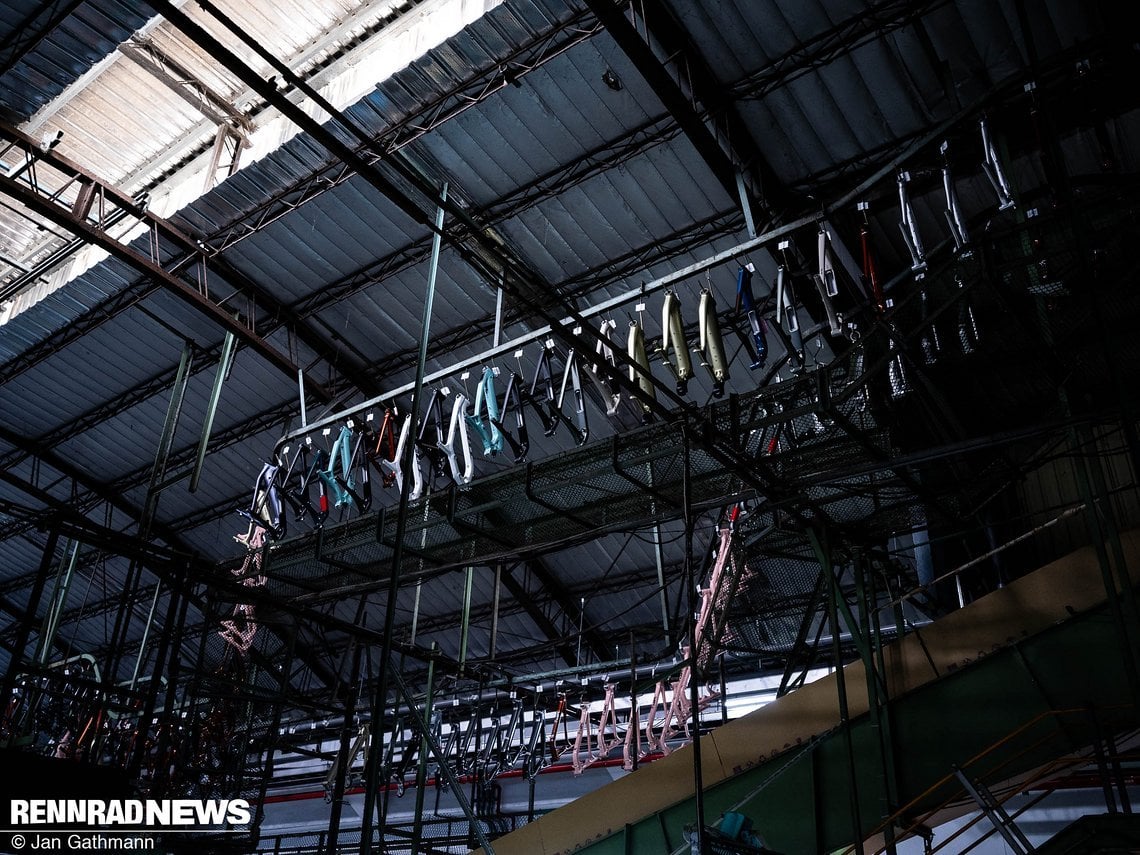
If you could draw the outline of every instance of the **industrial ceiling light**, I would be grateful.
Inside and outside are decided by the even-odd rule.
[[[606,69],[601,76],[602,81],[613,91],[622,91],[623,85],[619,77],[610,69]]]

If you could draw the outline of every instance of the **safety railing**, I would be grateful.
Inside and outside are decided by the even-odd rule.
[[[1110,758],[1114,767],[1119,759],[1115,750],[1116,739],[1103,740],[1096,719],[1097,712],[1089,708],[1046,711],[1039,714],[966,760],[883,820],[868,836],[868,840],[880,840],[890,831],[895,841],[914,836],[922,837],[926,854],[944,851],[965,852],[994,834],[1000,834],[1015,853],[1031,852],[1032,848],[1016,823],[1017,818],[1054,792],[1060,777],[1094,763],[1098,765],[1099,783],[1105,787],[1111,786]],[[1066,750],[1062,756],[1036,766],[1031,772],[1014,775],[1009,770],[1024,767],[1028,759],[1049,751],[1051,745],[1069,746],[1072,736],[1065,731],[1064,721],[1075,719],[1095,737],[1086,749],[1074,752]],[[967,811],[974,814],[944,838],[934,844],[932,828],[939,823],[939,816],[950,817]],[[983,821],[989,821],[993,826],[965,849],[961,848],[963,837]],[[1016,797],[1033,791],[1037,793],[1011,813],[1003,807]],[[883,843],[870,850],[871,855],[884,855],[894,850],[892,844]],[[1114,707],[1100,712],[1121,712],[1125,707]],[[857,850],[852,847],[842,851],[847,855]],[[1056,725],[1042,732],[1042,724]]]

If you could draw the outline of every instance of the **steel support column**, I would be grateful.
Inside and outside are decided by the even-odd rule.
[[[372,706],[373,737],[365,767],[365,794],[360,843],[360,855],[371,855],[371,831],[376,805],[376,784],[381,762],[381,741],[374,736],[385,731],[384,727],[396,611],[408,517],[412,479],[406,476],[401,481],[395,536],[391,560],[378,675]],[[442,202],[446,200],[448,188],[445,182],[440,191],[441,204],[436,213],[434,237],[419,338],[419,350],[410,413],[409,436],[418,436],[418,426],[422,411],[422,395],[445,212]],[[415,444],[408,441],[400,464],[403,472],[409,473],[414,462]]]
[[[692,717],[692,741],[695,818],[696,828],[697,855],[707,855],[708,835],[706,826],[700,728],[700,681],[698,677],[699,650],[697,625],[700,607],[697,588],[699,584],[693,550],[694,521],[691,494],[690,428],[687,424],[681,428],[683,452],[682,485],[682,513],[684,525],[685,561],[684,579],[687,590],[687,607],[688,641],[690,670],[689,685],[690,694],[689,701]]]
[[[363,644],[355,639],[352,643],[352,664],[344,708],[344,719],[342,725],[336,762],[336,772],[334,785],[331,797],[331,807],[326,842],[327,846],[323,851],[329,855],[339,855],[340,851],[338,844],[342,811],[344,802],[348,769],[353,759],[350,755],[350,741],[356,718],[356,708],[361,686],[361,663]],[[367,597],[363,596],[360,601],[357,613],[357,623],[363,616]],[[381,741],[373,727],[372,742]],[[365,830],[362,826],[361,834],[363,839]],[[366,787],[371,787],[370,783],[366,781]],[[370,836],[371,830],[370,826],[367,830]]]
[[[5,677],[1,697],[6,700],[12,697],[19,671],[24,665],[25,652],[41,597],[54,560],[59,538],[58,531],[54,526],[49,532],[42,556],[39,569],[30,591],[27,603]]]
[[[161,689],[160,676],[164,670],[173,637],[179,634],[180,628],[177,621],[182,601],[179,582],[185,582],[185,568],[173,571],[177,582],[169,587],[166,615],[159,636],[152,674],[147,686],[146,699],[142,708],[138,724],[140,735],[150,728],[157,702],[158,693]],[[148,749],[147,740],[140,737],[135,743],[134,750],[126,767],[128,774],[132,779],[137,776]],[[130,684],[131,691],[135,690],[138,673],[138,662],[142,661],[144,654],[141,649]],[[113,684],[117,681],[113,672],[106,675],[108,682]],[[148,632],[153,619],[154,605],[148,620]],[[162,586],[156,585],[155,604]]]
[[[876,734],[879,743],[883,784],[881,789],[883,810],[879,819],[886,820],[894,814],[898,806],[898,791],[895,768],[894,745],[890,717],[890,709],[874,578],[862,550],[855,550],[853,563],[859,610],[859,626],[851,630],[863,634],[868,655],[863,658],[866,677],[871,731]],[[887,855],[896,855],[895,829],[889,822],[883,831]]]
[[[853,839],[853,852],[864,855],[863,841],[864,833],[859,807],[859,792],[857,763],[851,731],[845,676],[842,659],[841,630],[838,614],[838,604],[843,596],[834,572],[834,563],[826,531],[808,529],[809,538],[827,583],[829,624],[831,628],[833,661],[835,671],[840,721],[843,730],[848,766],[850,791],[849,808],[851,816]],[[856,635],[857,627],[851,626],[852,635]]]
[[[417,768],[415,804],[411,848],[411,855],[419,855],[423,823],[423,814],[429,746],[426,738],[421,737]],[[434,677],[434,659],[428,664],[427,685],[423,714],[423,724],[425,732],[430,730],[433,707]],[[432,650],[437,646],[433,641]]]
[[[70,554],[56,579],[48,611],[46,615],[34,659],[40,665],[48,664],[50,649],[56,644],[56,636],[78,561],[80,542],[72,539],[66,550]]]
[[[192,360],[192,348],[188,341],[183,349],[150,473],[143,509],[138,521],[138,538],[144,542],[149,541],[161,491],[160,485],[165,473],[189,380],[189,370]],[[111,636],[111,650],[106,665],[107,679],[114,684],[122,657],[122,646],[127,637],[133,611],[128,604],[129,596],[119,608]],[[139,650],[132,679],[132,688],[146,650],[145,642],[150,631],[161,588],[161,584],[156,588],[144,631],[144,642]],[[143,563],[137,558],[130,561],[124,585],[124,592],[133,592],[141,583]]]
[[[190,475],[188,490],[192,493],[196,492],[208,448],[214,420],[220,400],[223,385],[229,374],[235,350],[236,339],[232,332],[226,332],[215,377],[203,422],[198,448]]]

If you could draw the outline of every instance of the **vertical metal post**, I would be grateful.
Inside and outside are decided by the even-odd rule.
[[[490,643],[489,658],[492,662],[495,658],[497,646],[497,638],[499,621],[501,580],[503,569],[503,562],[499,561],[495,567],[492,609],[492,620],[490,636]]]
[[[578,618],[577,647],[575,665],[580,668],[582,664],[581,659],[582,646],[584,627],[584,620],[585,598],[581,596]]]
[[[469,820],[469,841],[474,840],[479,812],[480,794],[483,781],[483,766],[480,760],[481,754],[482,730],[482,693],[484,685],[482,676],[480,676],[475,707],[475,714],[471,725],[475,728],[474,739],[474,751],[471,762],[471,794],[470,803],[476,806],[472,816]]]
[[[890,577],[885,570],[883,580],[889,598],[893,603],[893,615],[895,626],[895,640],[900,640],[906,635],[906,620],[904,610],[904,601],[902,597],[904,586],[901,574],[896,574],[897,590],[891,586]]]
[[[158,691],[158,676],[165,671],[167,680],[163,709],[168,721],[173,721],[181,662],[181,651],[185,633],[186,619],[192,588],[188,581],[188,568],[181,569],[170,588],[182,590],[178,614],[170,633],[171,637],[169,655],[165,661],[157,660],[154,675],[155,686],[153,690]],[[171,728],[160,730],[155,751],[156,756],[162,756],[167,749],[174,735]]]
[[[460,644],[458,664],[460,673],[464,673],[466,662],[469,637],[470,617],[474,572],[474,567],[470,565],[465,568],[465,574],[460,633]]]
[[[865,555],[856,551],[854,562],[858,601],[860,628],[866,635],[864,662],[872,730],[878,735],[883,781],[883,805],[882,818],[886,819],[893,815],[897,802],[897,792],[893,748],[885,674],[883,666],[881,639],[873,577],[868,571]],[[884,830],[884,844],[888,855],[897,853],[894,824],[889,822]]]
[[[631,753],[631,761],[632,771],[637,771],[639,763],[640,739],[640,715],[637,692],[637,652],[632,630],[630,636],[630,699],[631,703],[630,712],[629,728],[637,728],[636,735],[633,740],[633,749]]]
[[[136,687],[139,673],[142,663],[148,652],[148,642],[160,593],[162,589],[162,585],[159,580],[155,585],[155,589],[144,629],[129,685],[129,689],[133,691]]]
[[[70,554],[63,572],[63,578],[57,584],[52,596],[48,612],[46,616],[38,645],[35,660],[40,664],[47,664],[50,658],[50,650],[55,638],[59,620],[64,610],[77,562],[80,542],[73,539],[70,543]]]
[[[422,817],[424,802],[426,781],[427,761],[429,749],[427,740],[422,735],[417,768],[415,804],[411,848],[411,855],[419,855],[422,832]],[[424,732],[430,731],[433,701],[435,657],[428,662],[427,687],[423,715]],[[431,647],[433,654],[436,650],[437,645],[433,640]]]
[[[184,344],[171,395],[149,480],[138,528],[138,536],[141,541],[148,541],[161,491],[161,482],[164,478],[189,380],[193,357],[192,344],[188,339]],[[107,681],[114,684],[129,628],[133,593],[142,576],[142,566],[140,560],[134,559],[129,563],[127,575],[122,588],[124,598],[117,611],[115,623],[111,635],[110,650],[106,670]]]
[[[528,822],[532,822],[535,817],[535,809],[536,781],[537,775],[528,775]]]
[[[147,540],[157,507],[158,497],[161,490],[161,482],[164,478],[189,380],[192,361],[192,345],[188,340],[184,345],[176,375],[146,494],[143,512],[139,526],[140,539]]]
[[[422,579],[417,579],[415,589],[410,630],[410,644],[415,645],[418,632],[418,623],[420,608],[422,589]]]
[[[304,371],[303,368],[298,368],[298,390],[300,406],[300,425],[303,429],[308,423],[307,419],[306,400]]]
[[[203,698],[202,681],[207,668],[205,663],[207,646],[212,630],[216,630],[219,620],[217,599],[207,587],[204,601],[201,608],[202,621],[200,634],[191,677],[188,681],[183,697],[187,717],[192,721]]]
[[[53,526],[49,531],[38,571],[30,591],[24,618],[20,623],[18,632],[3,685],[2,697],[5,703],[12,697],[19,671],[24,664],[23,657],[45,584],[53,561],[59,538],[58,530]]]
[[[276,747],[280,734],[281,718],[286,698],[291,692],[291,677],[299,629],[298,619],[295,617],[290,629],[285,659],[278,680],[278,696],[274,703],[272,718],[266,749],[266,760],[259,787],[259,792],[255,814],[251,829],[252,842],[256,844],[260,827],[264,817],[264,807],[267,791],[274,772]],[[278,838],[276,848],[280,847],[280,838]]]
[[[653,526],[653,539],[654,555],[657,575],[658,595],[661,611],[662,625],[666,641],[671,639],[671,631],[669,615],[668,595],[665,580],[661,533],[659,523],[655,522]]]
[[[707,830],[705,826],[705,810],[703,788],[703,776],[700,731],[699,681],[697,671],[698,654],[697,641],[697,620],[699,608],[697,589],[698,582],[693,554],[694,519],[692,511],[690,446],[689,425],[682,425],[683,466],[682,471],[682,510],[685,532],[684,578],[687,589],[688,626],[688,639],[690,666],[690,702],[693,720],[692,748],[698,852],[702,855],[707,854]]]
[[[138,723],[138,737],[135,743],[135,748],[127,768],[128,776],[133,779],[138,773],[146,753],[147,745],[146,732],[151,726],[160,685],[159,676],[165,662],[171,639],[176,631],[176,617],[179,613],[179,609],[181,598],[177,589],[178,575],[174,578],[175,584],[169,587],[167,610],[163,630],[160,634],[155,659],[155,667],[147,687],[148,691]],[[156,583],[156,603],[158,592],[162,587],[161,581]],[[130,688],[134,689],[135,679]],[[151,621],[154,610],[152,605]]]
[[[497,288],[496,299],[495,320],[493,338],[493,347],[497,348],[500,343],[502,325],[503,303],[503,290],[501,285]],[[500,283],[502,280],[502,276],[500,276]]]
[[[652,499],[651,506],[654,515],[653,534],[653,542],[658,584],[658,596],[661,608],[662,624],[667,644],[671,642],[671,627],[669,615],[668,595],[664,575],[664,566],[660,525],[656,518],[656,499]],[[651,489],[654,485],[654,477],[652,461],[648,461],[646,465],[648,483]]]
[[[219,403],[223,384],[228,375],[236,344],[236,337],[232,331],[227,331],[225,336],[216,374],[207,407],[194,465],[191,473],[188,490],[192,493],[196,492],[204,463],[214,420]]]
[[[723,725],[728,723],[727,703],[727,682],[723,655],[718,657],[719,669],[718,667],[720,689],[721,723]]]
[[[808,535],[827,582],[828,595],[828,619],[831,627],[832,647],[836,677],[840,715],[848,757],[852,830],[854,837],[852,851],[864,855],[862,822],[859,809],[858,778],[851,730],[845,678],[841,654],[840,627],[838,615],[838,603],[841,593],[834,573],[829,544],[825,532],[819,532],[809,528]]]
[[[412,479],[405,476],[402,480],[394,535],[377,684],[372,706],[374,732],[382,732],[389,676],[395,676],[398,684],[402,682],[397,674],[392,674],[391,657],[397,601]],[[417,436],[422,406],[421,402],[432,313],[443,229],[447,187],[445,182],[441,187],[440,202],[436,216],[424,309],[422,319],[410,418],[409,436]],[[373,739],[366,764],[364,810],[362,819],[360,855],[371,855],[371,832],[376,806],[376,780],[381,758],[380,740]],[[400,465],[404,473],[410,473],[416,446],[408,441]]]
[[[344,709],[344,719],[341,731],[336,763],[337,771],[334,784],[327,836],[327,849],[322,850],[330,855],[339,855],[338,842],[348,769],[351,764],[350,747],[360,686],[360,673],[362,645],[354,640],[351,676]],[[361,839],[363,843],[365,830],[362,826]],[[371,826],[367,830],[367,836],[371,838]],[[374,734],[372,742],[377,742]],[[367,597],[362,597],[361,602],[365,601]]]
[[[1121,766],[1114,736],[1110,734],[1106,740],[1106,748],[1114,779],[1119,800],[1123,813],[1129,814],[1133,812],[1124,774]]]
[[[745,218],[746,227],[750,238],[758,237],[753,214],[742,170],[736,170],[736,182],[741,208]]]

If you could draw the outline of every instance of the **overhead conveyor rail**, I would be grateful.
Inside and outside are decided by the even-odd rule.
[[[906,747],[905,761],[894,767],[900,801],[911,819],[937,807],[959,788],[953,773],[955,765],[992,784],[1029,775],[1061,757],[1079,753],[1101,738],[1136,726],[1136,713],[1123,660],[1119,624],[1111,618],[1096,549],[1087,546],[884,648],[884,682],[894,741]],[[858,805],[857,825],[868,840],[877,832],[885,800],[879,739],[870,724],[867,675],[862,662],[843,668],[850,724],[842,727],[835,676],[823,678],[745,717],[721,727],[702,739],[705,810],[711,822],[721,811],[736,810],[750,817],[772,850],[788,853],[838,852],[853,844],[853,803]],[[493,843],[496,855],[558,855],[688,851],[684,827],[693,823],[692,754],[688,747],[553,812]],[[1133,586],[1140,578],[1140,531],[1121,536],[1122,551]],[[855,800],[851,792],[851,766],[859,770]],[[896,835],[908,831],[897,816],[892,824]]]
[[[682,502],[683,449],[676,424],[660,422],[540,461],[507,469],[498,474],[429,494],[411,505],[401,578],[405,579],[528,552],[539,552],[611,531],[630,529],[680,517]],[[829,367],[795,381],[711,405],[695,420],[706,439],[737,448],[773,465],[782,483],[812,490],[818,502],[847,501],[846,480],[865,481],[862,471],[847,479],[845,471],[875,465],[866,447],[829,421],[829,413],[839,413],[868,432],[865,440],[886,452],[887,434],[875,428],[852,372]],[[304,583],[329,574],[327,565],[367,573],[391,557],[396,515],[385,510],[340,525],[324,527],[315,550],[311,537],[287,541],[273,549],[269,573],[274,584]],[[719,507],[734,500],[765,498],[700,445],[690,450],[691,500],[695,508]],[[892,509],[909,512],[910,496],[896,508],[882,507],[860,516],[860,525],[878,525],[887,533],[898,520]],[[777,455],[769,451],[777,427],[794,423],[799,442],[782,444]],[[836,514],[840,522],[854,522],[848,512]]]

